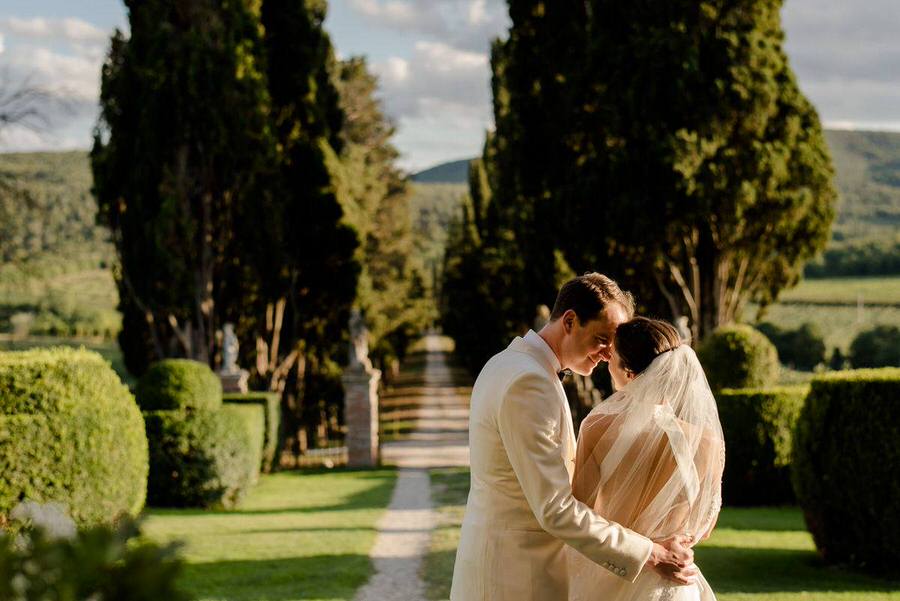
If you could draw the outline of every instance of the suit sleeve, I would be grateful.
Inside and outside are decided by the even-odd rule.
[[[527,372],[518,376],[508,389],[499,407],[498,428],[511,465],[534,516],[545,531],[571,546],[599,565],[633,583],[652,552],[652,541],[614,522],[608,522],[585,505],[574,498],[561,448],[560,429],[561,414],[556,400],[557,392],[548,377],[541,374]]]

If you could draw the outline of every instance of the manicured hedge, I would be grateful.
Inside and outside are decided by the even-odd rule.
[[[762,389],[725,389],[716,394],[718,409],[726,444],[726,467],[723,479],[723,499],[727,505],[772,505],[792,503],[795,499],[790,477],[793,430],[808,391],[806,387]]]
[[[219,379],[206,364],[186,359],[166,359],[151,365],[136,385],[135,394],[142,411],[176,410],[181,409],[212,410],[218,409],[222,403],[222,387]]]
[[[99,354],[82,349],[55,348],[0,353],[0,514],[5,514],[22,500],[62,503],[79,525],[91,525],[110,521],[122,514],[137,514],[144,505],[148,470],[148,449],[143,420],[133,397],[110,366]]]
[[[900,369],[886,368],[838,372],[818,377],[811,382],[811,390],[798,421],[794,442],[793,482],[809,529],[821,554],[829,562],[849,563],[872,571],[900,577],[900,510]]]
[[[884,325],[878,325],[871,329],[859,333],[851,343],[850,352],[850,360],[853,367],[858,368],[900,367],[900,327]]]
[[[169,410],[145,412],[147,436],[150,441],[150,470],[148,488],[148,504],[160,507],[234,507],[258,479],[263,441],[264,419],[263,407],[256,405],[226,405],[216,411]]]
[[[246,393],[227,393],[222,396],[225,404],[247,404],[263,406],[265,417],[265,430],[262,451],[262,461],[261,468],[263,472],[269,472],[274,468],[278,450],[278,444],[280,439],[281,399],[279,393],[267,392],[250,392]]]
[[[720,390],[726,388],[763,388],[771,385],[777,380],[780,367],[777,352],[774,346],[762,333],[747,325],[733,325],[719,328],[703,340],[698,349],[698,355],[712,390]]]

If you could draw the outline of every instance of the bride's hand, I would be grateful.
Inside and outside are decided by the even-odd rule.
[[[665,578],[682,585],[692,584],[696,582],[697,568],[693,563],[694,555],[691,545],[695,542],[690,535],[677,535],[655,543],[647,564]]]

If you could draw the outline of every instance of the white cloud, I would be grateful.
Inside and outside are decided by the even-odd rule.
[[[415,45],[412,56],[408,59],[395,57],[383,62],[373,64],[373,69],[380,78],[381,95],[387,112],[399,121],[404,117],[416,117],[450,109],[470,115],[477,115],[483,124],[490,120],[489,66],[487,54],[464,51],[439,42],[418,41]]]
[[[489,48],[490,40],[505,33],[509,23],[505,0],[348,0],[349,7],[373,25],[407,33],[420,35],[433,41],[438,41],[463,49],[483,52]]]
[[[74,42],[82,42],[105,43],[108,37],[108,33],[93,25],[83,20],[75,18],[49,19],[38,17],[30,19],[22,19],[14,17],[0,19],[0,28],[10,34],[30,38],[48,38],[59,39]]]

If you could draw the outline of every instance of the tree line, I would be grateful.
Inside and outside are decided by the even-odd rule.
[[[404,352],[408,341],[432,317],[422,268],[411,252],[414,243],[407,210],[410,191],[395,162],[398,153],[391,143],[393,129],[374,96],[376,81],[361,57],[338,61],[323,25],[327,4],[321,0],[190,1],[128,0],[130,33],[115,32],[102,73],[101,111],[90,154],[100,221],[110,228],[118,257],[115,273],[124,324],[118,340],[129,370],[140,376],[151,362],[168,357],[188,357],[217,367],[221,360],[221,325],[232,321],[241,344],[241,364],[251,370],[251,387],[282,392],[287,452],[301,454],[309,445],[326,444],[341,420],[340,366],[347,356],[347,323],[352,306],[360,308],[368,318],[375,362],[384,368]]]
[[[673,319],[685,318],[695,340],[740,317],[748,302],[771,303],[782,289],[797,282],[805,265],[828,241],[836,197],[832,164],[816,110],[800,91],[784,50],[779,0],[675,0],[662,6],[653,0],[564,2],[509,0],[511,24],[508,37],[493,43],[491,58],[495,130],[487,135],[482,157],[471,164],[468,198],[446,254],[442,321],[473,369],[533,322],[537,305],[552,303],[559,282],[589,269],[605,272],[636,293],[641,311]]]

